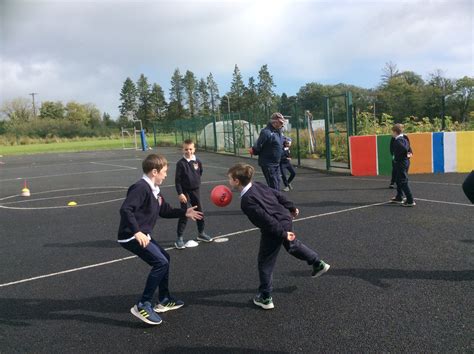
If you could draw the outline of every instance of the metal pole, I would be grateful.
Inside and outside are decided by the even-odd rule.
[[[230,100],[228,96],[229,95],[224,95],[222,96],[227,98],[228,112],[230,116],[230,111],[231,113],[230,108]]]
[[[36,116],[36,110],[35,99],[35,95],[38,95],[38,93],[36,93],[32,92],[34,93],[30,93],[28,94],[32,96],[33,114],[35,118]]]
[[[294,116],[296,120],[296,136],[297,154],[298,165],[300,168],[301,164],[301,160],[300,145],[300,137],[299,122],[299,118],[297,114],[297,110],[296,103],[294,105]]]
[[[237,153],[236,138],[235,131],[234,118],[232,114],[231,116],[232,131],[233,141],[233,145],[234,155],[238,156],[237,155]]]
[[[330,106],[329,108],[330,103],[330,99],[329,97],[325,97],[325,114],[325,134],[326,154],[326,169],[329,171],[331,167],[331,162],[330,164],[331,156],[331,151],[329,132],[329,126]]]
[[[214,142],[214,151],[217,152],[218,150],[217,139],[216,122],[216,118],[214,114],[213,119],[213,126]]]
[[[445,107],[446,95],[443,94],[442,97],[442,106],[441,123],[441,130],[444,131],[445,129]]]

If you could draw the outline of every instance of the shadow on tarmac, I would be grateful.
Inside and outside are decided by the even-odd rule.
[[[421,280],[448,281],[474,281],[474,270],[447,271],[413,270],[389,269],[366,269],[358,268],[336,269],[331,268],[325,276],[338,276],[358,278],[368,282],[375,286],[383,288],[389,288],[391,285],[383,281],[385,280],[396,279]],[[306,271],[295,271],[288,273],[291,275],[297,277],[308,277],[308,272]]]

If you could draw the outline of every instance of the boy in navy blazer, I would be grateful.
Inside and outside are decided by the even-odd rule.
[[[416,205],[410,188],[408,184],[408,171],[410,163],[410,157],[412,153],[409,141],[403,137],[403,126],[400,124],[395,124],[392,128],[392,135],[394,139],[393,146],[393,164],[395,172],[395,179],[397,187],[397,193],[395,197],[391,198],[390,202],[400,204],[406,207],[412,207]],[[406,200],[402,199],[405,194]]]
[[[165,218],[177,218],[185,216],[193,220],[202,219],[203,214],[194,207],[184,210],[180,208],[173,209],[163,198],[159,187],[167,176],[167,160],[162,156],[154,154],[149,154],[142,163],[143,177],[128,189],[127,196],[120,209],[120,223],[118,233],[118,241],[122,247],[135,254],[152,267],[147,279],[144,291],[139,301],[130,310],[132,314],[144,322],[153,325],[159,325],[162,321],[158,313],[178,309],[184,305],[183,301],[172,299],[168,287],[170,255],[151,237],[158,216]],[[153,307],[152,303],[155,291],[159,288],[159,303]]]
[[[318,254],[298,240],[292,230],[292,220],[299,214],[299,210],[281,192],[257,182],[252,182],[254,168],[247,164],[239,163],[230,168],[228,172],[229,184],[234,189],[240,191],[241,199],[241,208],[251,222],[261,230],[260,248],[258,255],[258,267],[260,282],[259,293],[253,300],[254,304],[266,310],[274,308],[272,297],[272,276],[278,253],[282,245],[288,253],[297,258],[307,262],[312,268],[312,277],[317,277],[327,272],[330,266],[321,260]]]

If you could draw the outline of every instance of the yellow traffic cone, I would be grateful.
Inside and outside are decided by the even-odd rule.
[[[29,197],[31,195],[30,191],[27,187],[26,180],[24,182],[24,187],[21,191],[21,196],[24,197]]]

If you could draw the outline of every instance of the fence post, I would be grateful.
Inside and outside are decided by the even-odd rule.
[[[234,119],[234,115],[232,113],[231,116],[232,131],[233,145],[234,155],[237,156],[236,138],[235,131]]]
[[[329,129],[330,103],[330,99],[329,97],[325,97],[325,111],[326,109],[325,116],[325,135],[326,155],[326,167],[327,171],[329,171],[331,166],[330,159],[331,161],[331,150],[329,133]]]
[[[216,117],[214,114],[213,119],[213,126],[214,142],[214,151],[217,152],[218,150],[217,139],[216,122]]]
[[[294,104],[294,116],[296,120],[296,137],[297,153],[298,167],[302,166],[301,165],[301,161],[300,142],[300,138],[299,121],[299,117],[298,117],[296,104]]]
[[[155,123],[152,124],[153,129],[154,141],[154,146],[157,147],[156,131]]]

